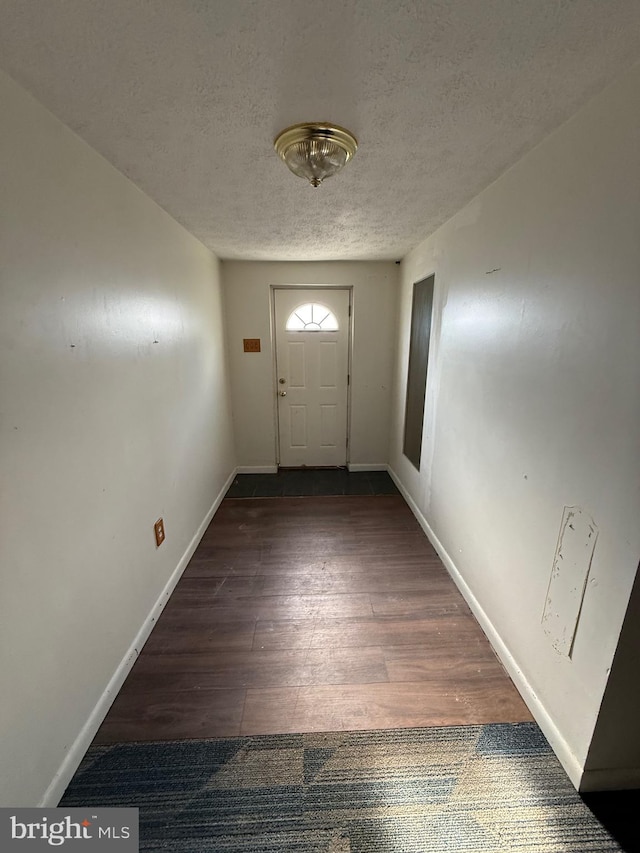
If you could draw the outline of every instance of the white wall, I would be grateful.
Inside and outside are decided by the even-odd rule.
[[[55,802],[86,747],[135,653],[127,653],[152,609],[192,546],[192,539],[218,499],[234,467],[217,258],[16,85],[0,76],[0,96],[3,130],[0,139],[0,418],[0,805],[24,806]],[[167,538],[156,550],[152,524],[163,515]]]
[[[640,422],[640,288],[637,281],[640,264],[640,114],[637,109],[640,67],[606,90],[403,260],[398,372],[394,403],[391,466],[410,500],[441,545],[450,568],[466,592],[576,783],[580,780],[640,555],[640,454],[638,426]],[[579,505],[595,519],[599,534],[572,657],[558,655],[543,632],[541,620],[564,505]],[[418,474],[401,452],[412,283],[433,272],[436,277],[435,314],[425,416],[422,470]]]
[[[225,300],[234,420],[238,465],[255,470],[274,467],[276,463],[275,384],[271,338],[270,307],[270,286],[275,285],[340,285],[353,288],[353,355],[351,379],[351,428],[350,461],[352,465],[385,467],[388,461],[390,399],[395,349],[396,313],[398,286],[398,266],[388,262],[246,262],[226,261],[221,265]],[[261,354],[243,353],[243,338],[261,338]]]

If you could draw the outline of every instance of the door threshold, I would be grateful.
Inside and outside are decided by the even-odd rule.
[[[309,466],[303,465],[301,466],[278,466],[278,471],[314,471],[318,470],[339,471],[347,471],[347,465],[337,466]]]

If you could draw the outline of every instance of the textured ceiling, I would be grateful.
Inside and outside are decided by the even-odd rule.
[[[615,77],[640,58],[640,1],[629,0],[322,0],[0,0],[0,62],[6,71],[222,258],[269,259],[399,259]],[[339,123],[355,132],[361,147],[345,171],[316,190],[290,173],[273,152],[272,139],[287,124],[315,120]]]

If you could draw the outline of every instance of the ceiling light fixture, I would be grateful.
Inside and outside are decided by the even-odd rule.
[[[342,169],[355,153],[358,145],[356,138],[344,128],[326,123],[304,123],[289,127],[281,132],[274,141],[275,150],[293,173],[308,180],[315,187],[319,186],[325,178],[332,176]]]

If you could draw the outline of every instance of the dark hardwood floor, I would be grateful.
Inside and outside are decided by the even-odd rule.
[[[226,736],[246,734],[367,729],[531,720],[529,712],[494,655],[486,639],[400,494],[390,495],[225,499],[213,520],[97,736],[96,743]]]

